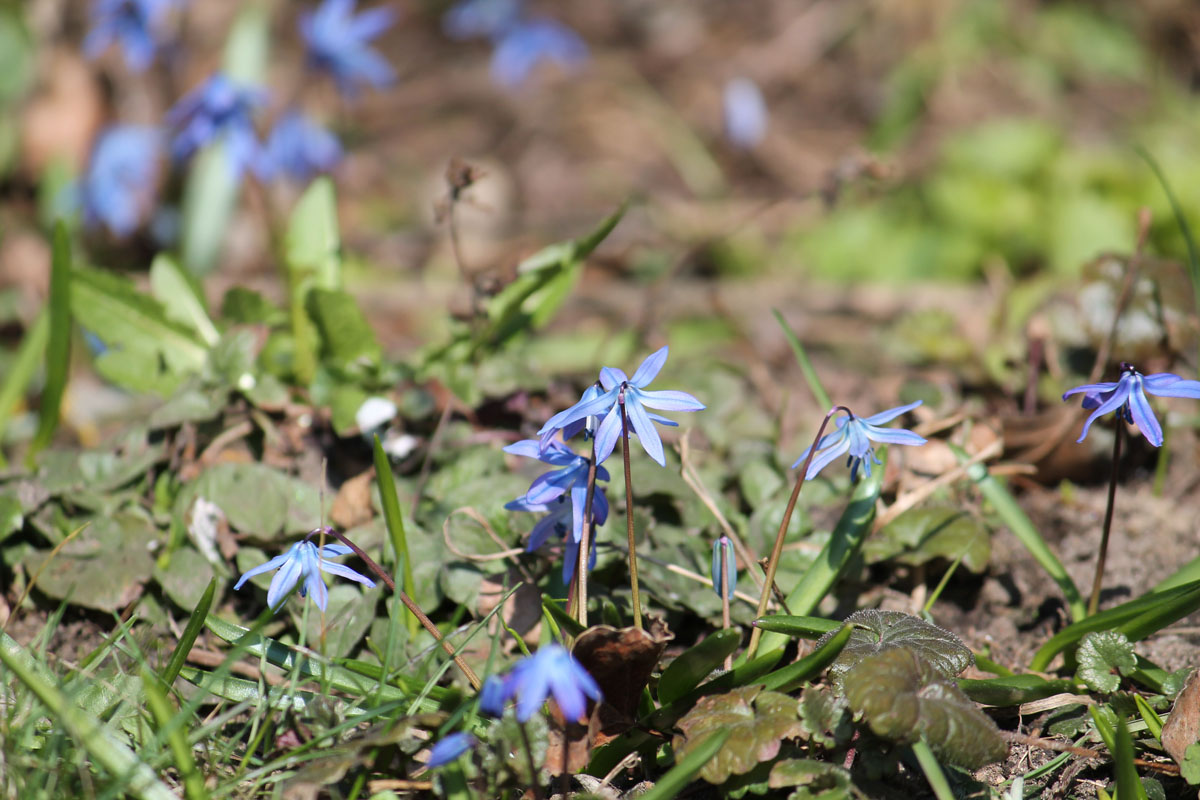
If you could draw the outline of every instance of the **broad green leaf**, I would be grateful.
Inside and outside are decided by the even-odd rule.
[[[785,759],[775,764],[770,771],[769,788],[807,787],[811,791],[821,791],[833,789],[839,789],[844,793],[848,791],[851,779],[847,770],[834,764],[810,759]]]
[[[1131,674],[1137,668],[1137,661],[1132,644],[1125,635],[1117,631],[1108,631],[1092,632],[1085,635],[1076,654],[1078,665],[1076,676],[1094,691],[1109,694],[1117,690],[1120,684],[1120,677]]]
[[[921,619],[900,612],[865,609],[853,613],[844,622],[853,628],[849,640],[829,669],[830,679],[835,688],[840,690],[846,673],[864,658],[887,650],[899,648],[906,649],[921,657],[923,662],[947,679],[955,677],[974,662],[972,653],[955,635]],[[834,634],[830,633],[818,640],[818,646],[829,640]]]
[[[198,379],[186,383],[177,390],[161,405],[149,414],[146,422],[151,430],[175,427],[188,422],[196,423],[207,422],[216,418],[223,412],[228,401],[228,391],[224,389],[213,389],[202,387]]]
[[[285,239],[286,262],[290,272],[306,280],[309,288],[319,288],[332,291],[342,289],[341,244],[334,187],[330,178],[323,176],[314,180],[298,201],[290,217]]]
[[[237,324],[263,324],[272,326],[283,324],[287,318],[286,313],[258,292],[244,287],[236,286],[229,289],[223,298],[221,312],[223,318],[229,322]]]
[[[176,500],[176,513],[186,515],[197,497],[203,497],[218,506],[235,529],[261,540],[269,540],[283,534],[303,533],[315,528],[320,518],[320,500],[318,491],[312,486],[261,463],[221,463],[208,468],[194,481],[186,485]]]
[[[854,734],[845,700],[826,688],[806,684],[800,697],[799,714],[809,740],[828,749],[848,742]]]
[[[904,512],[886,526],[864,546],[864,554],[869,562],[893,559],[903,564],[920,565],[937,558],[953,561],[961,556],[963,565],[977,574],[986,569],[991,552],[989,532],[982,522],[961,509],[946,507],[923,507]]]
[[[382,356],[382,351],[369,324],[354,298],[343,290],[335,290],[313,287],[306,297],[306,310],[321,335],[323,355],[338,368],[345,371],[377,366]]]
[[[672,661],[663,671],[659,682],[658,697],[660,703],[666,705],[681,697],[696,687],[716,669],[722,665],[726,657],[732,654],[741,643],[741,631],[734,629],[727,629],[713,633]]]
[[[27,463],[32,467],[36,456],[50,441],[58,425],[62,399],[66,388],[70,361],[71,329],[71,301],[73,265],[69,236],[64,223],[60,220],[55,225],[53,236],[52,261],[48,304],[50,329],[45,354],[45,381],[39,409],[38,426],[27,454]]]
[[[126,388],[138,391],[151,391],[164,395],[169,394],[186,375],[197,374],[204,368],[208,350],[188,329],[168,319],[161,305],[151,297],[138,292],[128,280],[113,274],[84,267],[76,267],[72,282],[72,313],[81,326],[97,336],[108,348],[96,358],[96,367],[101,374]]]
[[[1181,777],[1190,785],[1194,786],[1200,784],[1200,741],[1186,747],[1184,762],[1180,765],[1181,771]]]
[[[803,658],[771,673],[763,678],[762,683],[768,690],[790,691],[815,677],[835,660],[853,633],[851,626],[845,626],[816,645],[813,651]]]
[[[764,690],[760,687],[750,686],[703,698],[676,725],[683,733],[674,738],[673,745],[677,758],[686,759],[689,752],[715,731],[728,730],[733,732],[725,744],[700,771],[699,775],[711,784],[721,784],[734,775],[745,774],[763,762],[773,760],[778,753],[783,739],[803,735],[803,729],[798,718],[797,700],[784,694]]]
[[[846,673],[843,680],[848,704],[855,713],[862,714],[876,735],[903,743],[912,743],[923,737],[940,760],[971,770],[1003,759],[1007,752],[1006,742],[994,722],[963,694],[941,668],[934,666],[909,649],[896,646],[865,657]]]
[[[24,509],[19,499],[11,494],[0,494],[0,543],[14,532],[21,530],[24,524]]]
[[[173,550],[165,568],[155,565],[154,578],[167,596],[182,609],[195,608],[204,595],[207,587],[217,580],[214,574],[214,568],[202,555],[190,546],[186,546]]]
[[[149,280],[151,294],[162,304],[167,318],[189,329],[206,345],[211,347],[218,341],[219,334],[208,314],[202,297],[193,282],[173,257],[161,252],[151,264]]]
[[[248,702],[256,706],[265,705],[276,710],[289,710],[300,714],[309,711],[314,701],[332,703],[339,714],[343,712],[345,705],[341,700],[307,691],[296,691],[285,685],[268,688],[265,697],[257,681],[218,675],[192,667],[184,666],[179,675],[202,690],[235,703]]]
[[[308,618],[306,641],[315,643],[324,640],[328,652],[335,654],[350,654],[370,627],[379,598],[378,591],[363,590],[356,584],[338,583],[329,587],[327,607],[323,613],[317,608],[311,609]],[[301,612],[294,612],[298,628],[303,621]],[[302,609],[302,606],[291,606],[295,609]]]

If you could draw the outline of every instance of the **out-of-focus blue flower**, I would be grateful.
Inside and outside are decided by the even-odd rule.
[[[601,698],[601,693],[593,678],[561,645],[551,643],[542,647],[534,654],[519,661],[504,680],[500,700],[501,705],[511,699],[516,699],[516,719],[524,723],[538,711],[549,697],[553,697],[566,720],[573,722],[578,720],[585,714],[587,697],[598,702]]]
[[[123,49],[126,63],[131,70],[141,72],[151,64],[161,43],[163,23],[172,7],[180,4],[182,0],[93,0],[90,16],[91,28],[84,41],[84,50],[89,59],[97,57],[115,43],[119,43]]]
[[[661,439],[653,423],[675,426],[675,422],[647,411],[646,407],[668,411],[690,412],[702,410],[706,407],[690,394],[680,391],[647,391],[646,387],[660,371],[668,356],[669,347],[664,347],[645,359],[631,378],[619,369],[606,367],[600,371],[600,382],[603,393],[589,398],[585,395],[578,403],[550,418],[539,432],[539,441],[549,442],[555,431],[567,429],[572,424],[591,416],[604,416],[596,433],[595,450],[597,464],[602,463],[612,452],[621,433],[621,405],[625,406],[631,427],[647,453],[660,465],[666,466]]]
[[[272,579],[268,591],[268,605],[277,612],[283,601],[302,578],[300,593],[303,598],[311,594],[314,601],[323,612],[327,607],[328,593],[320,572],[324,572],[359,582],[373,588],[375,584],[371,579],[344,565],[332,562],[326,559],[352,554],[353,549],[341,544],[327,544],[320,548],[306,540],[295,544],[284,553],[244,573],[234,587],[236,591],[249,579],[257,575],[274,570],[279,570]]]
[[[378,89],[391,84],[395,77],[393,67],[368,44],[393,24],[396,16],[391,8],[382,6],[370,9],[356,15],[354,11],[357,0],[324,0],[317,10],[301,16],[300,29],[307,45],[310,61],[313,65],[330,73],[342,91],[350,96],[356,95],[359,84],[366,83]]]
[[[496,82],[505,86],[514,87],[523,83],[534,68],[542,61],[552,61],[569,70],[576,69],[587,60],[589,53],[587,46],[579,35],[569,27],[548,18],[535,18],[521,21],[506,28],[496,40],[490,66],[491,75]]]
[[[476,740],[472,735],[462,732],[456,732],[446,736],[432,746],[426,766],[431,769],[445,765],[456,760],[473,746]]]
[[[81,198],[85,222],[90,225],[102,224],[117,236],[127,236],[137,228],[151,205],[159,171],[163,140],[161,131],[151,127],[127,125],[111,127],[102,132],[93,148],[82,184]]]
[[[463,0],[447,11],[442,20],[443,30],[450,37],[459,40],[484,37],[497,37],[504,31],[519,21],[523,12],[524,0]]]
[[[502,716],[506,699],[504,693],[504,683],[502,679],[494,674],[485,679],[479,693],[479,711],[497,717]]]
[[[738,147],[749,149],[759,144],[765,136],[769,117],[765,101],[759,88],[755,82],[747,78],[736,78],[727,82],[724,88],[723,99],[724,124],[726,135],[731,142]]]
[[[174,133],[171,145],[173,157],[182,161],[209,143],[218,142],[223,146],[232,173],[239,180],[247,168],[262,176],[269,174],[269,161],[254,129],[253,115],[267,100],[265,89],[236,83],[223,73],[217,73],[182,98],[167,114],[166,123]]]
[[[301,112],[292,110],[286,113],[276,122],[268,137],[266,148],[273,175],[282,173],[303,182],[316,174],[330,171],[342,158],[343,152],[340,142],[334,134]]]
[[[1091,425],[1100,416],[1114,411],[1128,422],[1135,423],[1142,434],[1153,446],[1160,447],[1163,442],[1163,431],[1146,397],[1145,392],[1162,397],[1180,397],[1200,399],[1200,381],[1184,379],[1172,373],[1158,373],[1144,376],[1130,364],[1122,363],[1122,375],[1117,382],[1091,384],[1072,388],[1063,394],[1063,400],[1074,394],[1084,393],[1082,408],[1094,410],[1085,422],[1081,435],[1077,441],[1082,442],[1086,436]]]
[[[838,430],[822,437],[817,445],[817,452],[807,471],[805,479],[812,480],[823,468],[843,454],[847,454],[847,465],[851,470],[851,481],[856,480],[859,466],[864,466],[866,473],[870,477],[872,462],[877,465],[881,463],[875,456],[871,442],[917,446],[926,443],[925,439],[917,434],[903,429],[887,429],[880,426],[920,405],[922,400],[910,404],[888,410],[870,417],[861,418],[851,415],[838,417],[836,423]],[[792,466],[793,470],[803,463],[811,450],[811,445]]]
[[[538,549],[554,534],[565,540],[563,568],[563,581],[570,583],[579,555],[579,548],[582,538],[582,515],[573,503],[568,503],[568,495],[563,494],[547,503],[530,503],[524,495],[506,504],[504,508],[515,511],[550,512],[535,524],[528,541],[526,551],[531,552]],[[602,487],[597,486],[593,492],[592,515],[592,531],[588,564],[588,570],[594,568],[596,556],[596,542],[595,529],[606,522],[609,511],[609,505]],[[572,531],[572,536],[567,536],[568,531]],[[574,526],[577,518],[579,527]]]
[[[533,481],[524,498],[530,505],[546,505],[569,491],[574,518],[572,527],[575,541],[580,541],[581,537],[590,461],[559,442],[549,442],[544,450],[538,440],[523,440],[502,449],[508,453],[536,459],[561,468],[544,473]],[[605,468],[597,466],[596,479],[608,481],[611,477]]]
[[[713,583],[713,588],[720,597],[732,599],[737,585],[737,564],[731,539],[723,535],[713,545],[711,578]],[[722,562],[723,558],[725,562],[725,570],[722,570]]]

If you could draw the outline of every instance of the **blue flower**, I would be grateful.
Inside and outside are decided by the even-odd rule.
[[[156,128],[127,125],[110,127],[101,134],[94,147],[82,183],[81,197],[85,221],[90,225],[102,224],[117,236],[127,236],[135,230],[151,205],[160,165],[159,160],[163,144],[161,132]]]
[[[126,65],[135,72],[142,72],[152,63],[161,42],[162,26],[171,7],[179,4],[181,0],[94,0],[90,10],[91,28],[84,41],[84,50],[87,56],[94,59],[115,43],[119,43],[124,51]]]
[[[479,711],[492,716],[499,717],[503,715],[506,698],[504,694],[504,681],[496,675],[491,675],[485,679],[478,696],[479,702]]]
[[[531,505],[545,505],[569,491],[574,512],[573,528],[575,540],[580,541],[587,490],[587,477],[590,466],[590,461],[559,442],[549,442],[544,449],[538,440],[523,440],[503,448],[504,452],[536,459],[561,468],[544,473],[533,481],[524,498]],[[611,477],[605,468],[597,466],[596,479],[608,481]]]
[[[452,38],[461,40],[480,37],[497,37],[520,20],[524,4],[522,0],[463,0],[447,11],[442,20],[443,31]]]
[[[732,542],[727,536],[722,536],[713,544],[711,577],[714,590],[721,597],[732,598],[737,586],[737,563],[733,548]],[[726,568],[725,573],[721,570],[723,552]],[[726,571],[729,575],[726,581]]]
[[[921,404],[921,400],[910,404],[885,411],[870,417],[861,418],[851,415],[838,417],[836,421],[838,430],[822,437],[817,446],[817,452],[804,478],[811,481],[823,468],[843,454],[848,454],[847,464],[851,469],[851,481],[856,480],[859,466],[865,466],[866,474],[870,476],[872,463],[881,464],[875,456],[870,442],[918,446],[927,442],[924,438],[908,430],[879,427]],[[803,463],[811,450],[811,445],[792,466],[793,470]]]
[[[166,122],[173,131],[172,154],[178,160],[186,159],[202,147],[214,142],[222,143],[231,170],[235,178],[240,179],[247,167],[262,175],[269,171],[267,158],[255,131],[252,117],[254,112],[266,102],[266,92],[258,87],[239,85],[222,73],[217,73],[182,98],[167,114]]]
[[[456,732],[446,736],[432,746],[426,766],[431,769],[445,765],[456,760],[473,746],[476,740],[472,735],[462,732]]]
[[[1125,420],[1136,424],[1143,435],[1153,446],[1160,447],[1163,442],[1163,431],[1146,397],[1145,392],[1162,397],[1181,397],[1200,399],[1200,381],[1186,380],[1175,374],[1165,373],[1143,375],[1131,365],[1122,363],[1122,375],[1117,382],[1092,384],[1072,388],[1063,394],[1064,401],[1073,394],[1084,393],[1082,408],[1094,410],[1085,423],[1078,442],[1083,442],[1092,423],[1101,416],[1114,411]]]
[[[495,699],[500,704],[516,698],[516,717],[519,722],[526,722],[540,709],[549,697],[553,697],[567,721],[576,722],[585,714],[587,697],[598,702],[601,698],[601,692],[591,675],[559,644],[551,643],[542,647],[534,654],[519,661],[504,680],[502,690]]]
[[[579,547],[582,537],[582,513],[571,503],[567,503],[567,495],[563,494],[547,503],[531,503],[523,496],[507,503],[504,508],[515,511],[550,512],[535,524],[526,547],[527,553],[537,550],[554,534],[565,539],[563,570],[563,582],[570,582],[579,556]],[[596,553],[596,542],[595,529],[605,523],[609,510],[609,505],[602,487],[597,486],[593,492],[592,525],[588,569],[594,568]],[[566,536],[568,530],[574,531],[572,536]]]
[[[330,171],[342,158],[343,152],[340,142],[334,134],[299,111],[289,111],[277,121],[268,137],[266,148],[272,171],[279,171],[300,181],[306,180],[316,174]]]
[[[395,22],[395,15],[391,8],[381,6],[354,15],[356,0],[325,0],[316,11],[303,15],[300,21],[300,30],[307,44],[311,64],[330,73],[342,91],[351,97],[357,94],[358,84],[364,83],[379,89],[394,82],[395,74],[390,64],[378,53],[367,45]]]
[[[326,559],[352,554],[352,549],[342,544],[327,544],[320,548],[306,540],[295,544],[284,553],[244,573],[234,587],[236,591],[250,578],[269,571],[278,570],[270,583],[267,600],[270,607],[277,612],[282,602],[303,577],[300,593],[302,597],[312,595],[314,601],[323,612],[327,608],[328,593],[320,573],[324,572],[359,582],[369,587],[375,587],[375,582],[345,565],[331,562]]]
[[[531,71],[543,60],[556,62],[565,69],[575,69],[588,59],[588,47],[575,31],[553,20],[544,18],[534,18],[509,25],[496,39],[490,67],[492,77],[499,84],[510,87],[518,86],[525,81]]]
[[[748,78],[736,78],[726,83],[723,94],[724,125],[726,136],[736,146],[749,149],[760,143],[765,136],[769,117],[765,101],[757,84]]]
[[[574,423],[592,416],[604,416],[596,433],[595,448],[597,463],[602,463],[612,452],[621,433],[621,404],[625,406],[631,427],[647,453],[660,465],[666,466],[661,439],[653,423],[675,426],[675,422],[647,411],[646,407],[668,411],[690,412],[702,410],[706,407],[691,395],[680,391],[646,391],[646,387],[660,371],[668,356],[668,347],[664,347],[645,359],[630,379],[620,369],[605,367],[600,371],[600,382],[603,392],[589,398],[587,394],[575,405],[551,417],[539,432],[540,441],[548,443],[555,431],[567,429]]]

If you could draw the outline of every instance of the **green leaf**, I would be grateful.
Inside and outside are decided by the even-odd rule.
[[[848,791],[851,781],[850,772],[837,765],[811,759],[785,759],[775,764],[771,769],[769,781],[770,788],[807,787],[811,791],[822,791],[832,789]]]
[[[800,698],[799,714],[809,740],[828,749],[849,742],[854,732],[850,722],[847,705],[843,699],[824,687],[805,685]]]
[[[320,502],[318,490],[302,481],[261,463],[221,463],[208,468],[194,481],[186,485],[176,500],[176,512],[185,516],[198,496],[219,506],[233,528],[262,540],[270,540],[280,535],[306,532],[314,528],[320,517]]]
[[[802,343],[777,309],[772,309],[772,313],[781,328],[792,349],[794,356],[811,393],[816,401],[819,408],[828,409],[832,407],[832,402],[828,393],[825,389]]]
[[[988,679],[972,679],[960,678],[956,684],[975,702],[996,706],[1013,706],[1049,697],[1056,694],[1073,693],[1078,689],[1073,681],[1063,679],[1049,680],[1033,674],[1022,674]]]
[[[168,319],[161,305],[154,299],[137,291],[128,280],[113,274],[84,267],[76,267],[73,277],[71,291],[72,312],[80,325],[100,338],[109,349],[96,358],[96,368],[102,375],[125,388],[167,395],[178,385],[183,376],[200,373],[206,361],[207,349],[188,329]]]
[[[412,595],[415,590],[412,559],[410,553],[402,514],[389,459],[378,436],[374,436],[373,456],[382,509],[397,566],[395,573],[397,577],[403,578],[398,588]],[[406,609],[407,628],[410,638],[415,637],[419,622],[414,614]]]
[[[769,674],[763,678],[763,684],[768,690],[788,691],[814,678],[836,659],[854,631],[850,626],[844,626],[841,630],[824,639],[815,646],[813,652],[801,659]]]
[[[216,579],[213,566],[198,552],[190,546],[177,548],[172,552],[165,568],[156,565],[154,575],[156,581],[167,595],[175,604],[184,609],[193,608],[200,602],[206,590]]]
[[[313,181],[296,204],[289,221],[285,239],[286,264],[291,272],[311,281],[310,287],[330,290],[342,289],[341,241],[337,213],[336,195],[332,181],[325,175]]]
[[[168,686],[172,686],[187,658],[195,641],[203,627],[214,597],[217,583],[215,577],[210,582],[194,609],[183,632],[174,648],[166,666],[161,674],[162,682]]]
[[[50,441],[58,425],[62,399],[67,385],[70,357],[71,331],[71,289],[73,268],[70,241],[65,225],[60,219],[54,227],[49,297],[49,336],[45,353],[46,374],[39,412],[38,426],[27,454],[27,463],[32,467],[36,456]]]
[[[308,294],[306,300],[306,310],[320,333],[323,344],[323,355],[344,371],[356,368],[377,366],[382,357],[382,351],[369,324],[354,298],[348,292],[314,287]]]
[[[926,661],[913,651],[903,647],[894,647],[865,657],[846,673],[843,680],[847,702],[853,711],[863,715],[874,733],[884,738],[903,743],[912,743],[923,737],[942,761],[969,769],[974,769],[1004,759],[1008,747],[996,724],[967,698],[945,674],[944,670]]]
[[[31,383],[39,366],[43,361],[50,330],[49,311],[44,309],[38,316],[32,326],[26,330],[14,357],[8,365],[0,390],[0,443],[14,410]],[[6,467],[6,462],[0,450],[0,468]]]
[[[296,691],[287,685],[269,688],[264,697],[259,682],[217,674],[185,666],[179,676],[210,694],[236,703],[247,702],[257,706],[265,705],[274,710],[288,710],[303,714],[309,711],[314,703],[332,703],[340,715],[345,704],[340,699],[307,691]]]
[[[0,494],[0,543],[13,533],[21,530],[24,524],[24,509],[19,499],[11,494]]]
[[[1117,631],[1088,632],[1083,638],[1076,655],[1078,663],[1077,678],[1085,683],[1091,690],[1108,694],[1116,691],[1120,684],[1120,676],[1130,675],[1137,668],[1137,661],[1132,644],[1125,635]]]
[[[1138,776],[1132,739],[1124,718],[1118,714],[1116,725],[1115,748],[1112,753],[1113,757],[1118,796],[1123,800],[1148,800],[1147,794]]]
[[[986,569],[991,552],[989,532],[982,522],[961,509],[946,507],[924,507],[904,512],[886,526],[864,546],[864,553],[869,562],[892,559],[907,565],[921,565],[937,558],[953,561],[961,556],[963,564],[973,572],[980,573]]]
[[[840,690],[846,673],[866,657],[888,650],[899,648],[907,649],[921,658],[925,664],[935,670],[944,678],[953,678],[973,663],[973,654],[955,635],[921,619],[900,612],[866,609],[852,613],[844,622],[852,627],[852,633],[846,645],[830,667],[830,679],[835,689]],[[826,634],[818,643],[818,647],[830,639],[834,634]]]
[[[167,318],[189,329],[205,344],[210,347],[218,341],[219,333],[208,315],[203,298],[198,289],[176,261],[169,254],[159,253],[152,263],[149,276],[151,294],[163,305]]]
[[[205,786],[204,779],[197,769],[185,728],[181,723],[184,718],[176,716],[159,682],[158,676],[148,669],[142,669],[142,688],[146,703],[154,718],[158,736],[166,738],[175,761],[175,767],[183,780],[186,797],[190,800],[207,800],[210,796]]]
[[[841,628],[843,623],[837,621],[819,617],[779,615],[768,615],[757,619],[753,623],[755,627],[759,627],[764,630],[807,639],[817,639],[826,634]]]
[[[721,784],[734,775],[746,774],[760,763],[774,759],[778,753],[783,739],[803,735],[803,729],[798,718],[798,705],[795,699],[783,694],[764,690],[760,687],[750,686],[703,698],[676,725],[683,733],[675,737],[672,743],[678,758],[684,758],[714,731],[727,730],[732,734],[725,744],[700,771],[700,776],[711,784]]]
[[[1183,763],[1180,765],[1181,769],[1181,777],[1190,785],[1200,785],[1200,742],[1196,742],[1188,746],[1185,752]]]
[[[731,730],[717,730],[702,741],[697,742],[693,747],[689,748],[687,755],[677,759],[676,764],[656,782],[653,788],[640,795],[640,800],[674,800],[688,785],[694,776],[710,763],[732,734]]]
[[[658,697],[660,703],[666,705],[683,696],[696,687],[716,669],[722,665],[726,657],[732,654],[741,643],[741,631],[734,629],[727,629],[713,633],[672,661],[663,671],[659,682]]]

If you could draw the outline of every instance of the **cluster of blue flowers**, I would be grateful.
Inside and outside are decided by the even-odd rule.
[[[86,223],[104,226],[116,236],[127,236],[137,229],[149,210],[159,178],[163,151],[169,142],[169,154],[179,163],[208,147],[221,147],[235,181],[249,173],[261,180],[288,178],[303,181],[333,169],[344,155],[337,136],[297,107],[282,110],[264,141],[259,136],[255,119],[269,106],[269,92],[263,87],[240,83],[218,71],[183,97],[165,116],[165,134],[144,126],[114,125],[102,132],[95,146],[79,193]],[[301,16],[299,26],[312,68],[330,75],[344,96],[355,97],[362,84],[380,88],[394,81],[394,70],[369,44],[395,22],[391,8],[378,7],[355,14],[356,0],[324,0],[316,10]],[[92,26],[83,46],[90,57],[97,58],[115,44],[123,49],[129,69],[140,72],[149,66],[168,40],[167,22],[172,9],[181,8],[186,0],[95,0],[92,7]]]
[[[568,70],[576,69],[588,59],[588,47],[576,32],[555,20],[528,14],[523,0],[463,0],[447,12],[443,19],[443,29],[449,37],[460,40],[486,38],[494,44],[490,68],[493,79],[502,86],[514,87],[524,83],[534,68],[543,61],[553,62]]]

